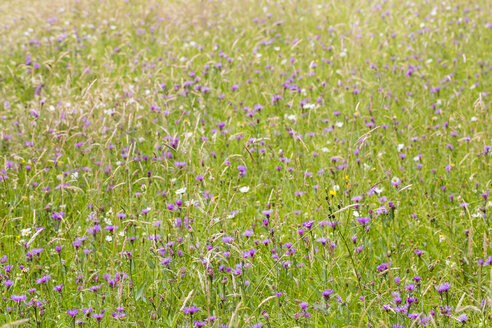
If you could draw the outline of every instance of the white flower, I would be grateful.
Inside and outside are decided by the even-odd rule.
[[[336,121],[335,126],[339,127],[342,127],[343,126],[343,122],[337,122]]]
[[[292,121],[295,121],[296,119],[296,115],[288,115],[287,118]]]
[[[309,109],[313,109],[315,108],[315,104],[307,103],[309,104],[305,104],[304,107],[304,108]]]
[[[334,185],[333,188],[334,191],[339,191],[340,189],[339,185]]]
[[[237,213],[235,212],[230,212],[232,213],[228,214],[226,218],[229,219],[231,219],[235,217]]]
[[[456,266],[456,263],[448,260],[446,260],[446,265],[452,268]]]
[[[104,217],[104,222],[108,225],[112,225],[112,222],[110,218],[106,217],[105,219]]]
[[[375,187],[374,190],[378,195],[385,189],[381,187],[382,188],[378,187]]]
[[[477,117],[473,116],[472,118],[471,116],[471,121],[473,122],[478,121]]]
[[[471,215],[471,216],[475,218],[477,217],[481,217],[482,215],[482,213],[478,210],[476,210],[478,211]]]
[[[329,152],[329,149],[326,147],[324,147],[320,150],[322,150],[322,152]]]
[[[188,188],[184,187],[182,188],[181,188],[177,190],[176,190],[175,194],[176,192],[176,196],[177,195],[185,194],[187,189]]]
[[[24,236],[29,236],[27,235],[31,234],[31,228],[25,228],[27,229],[22,229],[21,231],[21,235]]]
[[[439,235],[439,242],[442,242],[446,240],[446,237],[443,235]]]
[[[403,144],[399,144],[397,150],[398,148],[398,152],[399,152],[406,146]]]
[[[124,230],[122,230],[117,234],[122,237],[125,235],[125,234]]]
[[[75,173],[71,174],[71,179],[76,180],[79,178],[79,173],[77,172],[73,172]]]
[[[372,167],[370,166],[365,163],[363,165],[363,169],[366,170],[370,169]]]
[[[240,192],[245,193],[249,191],[250,187],[248,186],[243,186],[245,187],[241,187],[239,190]]]
[[[112,241],[112,237],[109,235],[108,234],[105,238],[106,241],[111,242]]]
[[[357,211],[353,211],[353,216],[356,217],[360,217],[360,213]]]

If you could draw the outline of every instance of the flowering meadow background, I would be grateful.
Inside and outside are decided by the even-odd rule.
[[[337,327],[489,327],[492,323],[491,179],[492,1],[404,1],[239,0],[217,1],[2,0],[0,4],[0,323],[33,327]]]

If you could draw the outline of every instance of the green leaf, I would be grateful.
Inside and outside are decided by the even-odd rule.
[[[144,283],[137,291],[135,295],[135,300],[138,301],[142,296],[144,292],[146,285],[146,283]]]

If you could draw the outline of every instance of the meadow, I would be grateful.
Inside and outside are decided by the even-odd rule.
[[[0,11],[0,327],[385,327],[490,327],[492,323],[492,164],[491,157],[492,135],[492,0],[463,0],[276,0],[148,0],[1,0]]]

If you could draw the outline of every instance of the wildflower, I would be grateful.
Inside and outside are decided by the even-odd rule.
[[[40,278],[39,277],[36,281],[36,284],[41,284],[46,283],[50,278],[51,280],[51,275],[47,275],[45,276],[44,276]]]
[[[53,291],[57,291],[61,293],[63,288],[63,284],[62,284],[55,286],[53,289]]]
[[[78,309],[70,309],[72,310],[67,310],[67,312],[65,312],[73,318],[77,315],[78,311]]]
[[[26,300],[26,295],[22,295],[18,296],[16,295],[12,295],[11,298],[12,301],[19,303]]]
[[[194,313],[198,312],[201,308],[197,307],[193,305],[189,307],[185,307],[183,310],[184,313],[186,314],[190,314],[192,317]]]
[[[445,292],[447,293],[451,286],[448,282],[447,282],[440,284],[441,285],[435,287],[435,289],[440,293],[438,294],[443,294],[441,293]]]
[[[95,314],[92,315],[92,318],[96,319],[97,321],[101,321],[104,316],[104,314],[105,310],[103,308],[102,312]]]
[[[333,292],[333,290],[329,289],[322,291],[322,294],[325,299],[329,299],[331,295]]]
[[[460,322],[464,324],[465,323],[468,321],[468,317],[467,314],[462,314],[460,315],[456,318],[459,322]]]

